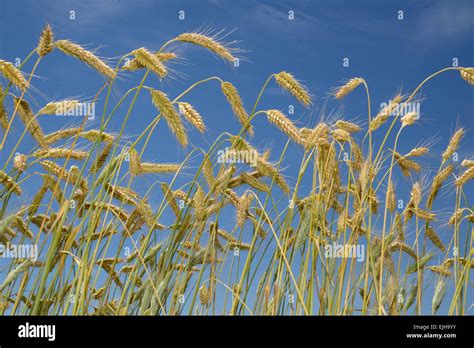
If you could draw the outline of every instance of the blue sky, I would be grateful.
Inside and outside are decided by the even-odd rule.
[[[474,2],[461,0],[441,1],[264,1],[242,0],[181,1],[115,0],[90,1],[0,0],[0,57],[10,61],[25,57],[36,45],[43,26],[49,21],[57,38],[72,40],[91,49],[97,48],[100,56],[111,58],[111,65],[122,55],[143,46],[155,51],[167,40],[183,32],[207,28],[224,29],[229,41],[238,40],[234,46],[242,49],[243,60],[238,68],[233,68],[216,57],[197,47],[183,46],[175,48],[185,59],[172,66],[175,71],[170,78],[161,82],[152,75],[146,85],[161,88],[173,98],[195,81],[214,75],[230,81],[237,87],[248,109],[252,106],[261,87],[269,75],[283,70],[291,72],[307,86],[315,97],[314,108],[306,109],[273,82],[266,91],[258,109],[276,108],[287,112],[289,104],[295,106],[295,114],[290,116],[298,126],[314,126],[321,117],[332,115],[366,124],[366,97],[361,87],[341,102],[330,97],[330,90],[352,77],[363,77],[369,85],[374,113],[399,91],[409,93],[427,76],[458,61],[460,66],[474,66]],[[427,172],[437,169],[439,158],[456,126],[461,125],[469,131],[459,152],[461,158],[474,158],[474,141],[472,135],[474,116],[473,89],[455,72],[448,72],[435,78],[421,90],[421,120],[407,129],[398,151],[404,153],[428,139],[433,143],[430,153],[422,162]],[[42,62],[33,81],[34,88],[27,98],[36,109],[50,101],[74,96],[90,100],[104,81],[86,66],[55,51]],[[216,83],[209,83],[194,91],[184,100],[193,104],[204,117],[209,131],[203,136],[193,130],[189,131],[192,145],[207,147],[223,131],[238,132],[238,125]],[[157,128],[145,156],[146,160],[164,162],[182,160],[187,153],[178,146],[162,122]],[[287,140],[261,116],[254,121],[256,132],[253,142],[259,149],[272,148],[274,161]],[[127,127],[127,138],[132,139],[146,127],[156,114],[147,93],[143,93]],[[284,161],[288,181],[294,183],[303,150],[291,146]],[[76,120],[54,118],[44,115],[41,123],[46,132],[73,125]],[[116,88],[115,97],[138,83],[141,74],[123,74]],[[117,131],[127,108],[121,108],[109,128]],[[145,179],[136,185],[146,187],[156,179]],[[22,134],[22,124],[15,124],[14,134]],[[32,145],[26,140],[19,149],[25,151]],[[452,203],[454,198],[448,191],[443,196]],[[185,21],[178,18],[180,9],[185,11]],[[288,20],[288,11],[294,11],[294,20]],[[349,67],[343,67],[343,58],[349,58]],[[71,10],[75,11],[75,21],[69,18]],[[403,11],[404,20],[398,20],[399,11]],[[12,145],[8,143],[3,153],[7,153]],[[97,121],[87,125],[93,127],[99,125]],[[4,155],[0,153],[0,164],[4,162]],[[467,192],[472,196],[472,185]],[[32,69],[30,63],[24,70]]]
[[[100,56],[116,58],[138,47],[157,49],[168,39],[182,32],[210,27],[230,33],[228,40],[238,40],[237,46],[245,50],[242,55],[246,58],[236,70],[200,49],[187,46],[179,49],[187,60],[174,67],[178,72],[162,84],[168,94],[176,95],[192,82],[211,75],[218,75],[233,82],[238,88],[247,106],[251,106],[267,75],[287,69],[304,82],[316,97],[315,110],[306,110],[272,83],[265,94],[260,107],[287,110],[290,103],[297,108],[293,119],[300,125],[314,124],[324,106],[327,115],[337,113],[344,118],[365,121],[365,100],[362,89],[340,103],[328,97],[330,89],[355,76],[362,76],[369,84],[374,110],[387,101],[400,89],[405,92],[412,90],[429,74],[452,64],[453,58],[457,58],[460,66],[472,65],[474,47],[472,41],[473,27],[471,14],[474,6],[470,1],[387,1],[382,4],[376,1],[347,2],[343,1],[211,1],[207,2],[179,1],[135,1],[131,7],[129,1],[2,1],[0,55],[9,60],[25,57],[36,44],[42,28],[46,22],[51,23],[57,38],[69,39],[92,48],[99,48]],[[418,135],[449,137],[458,122],[469,129],[473,123],[472,90],[453,71],[439,77],[422,89],[421,123],[406,132]],[[33,95],[39,106],[50,100],[74,96],[90,99],[103,81],[95,73],[82,64],[74,64],[73,59],[62,59],[60,52],[54,52],[41,66],[33,83],[44,95]],[[218,86],[212,85],[196,91],[190,97],[205,117],[211,132],[206,136],[211,140],[224,129],[238,124],[228,116],[226,103],[219,94]],[[283,138],[262,119],[256,119],[257,141],[264,145]],[[139,132],[150,117],[146,109],[143,116],[136,116],[130,133]],[[136,76],[125,75],[117,87],[122,94],[136,80]],[[186,20],[178,20],[178,10],[185,10]],[[69,10],[77,12],[75,21],[69,19]],[[295,20],[288,21],[289,10],[295,11]],[[204,100],[198,97],[210,93],[216,97]],[[399,9],[405,12],[403,21],[397,19]],[[443,150],[444,142],[436,144],[433,150]],[[343,67],[342,62],[347,57],[351,66]],[[149,84],[159,85],[158,79],[150,79]],[[201,138],[192,136],[193,140],[199,142]]]

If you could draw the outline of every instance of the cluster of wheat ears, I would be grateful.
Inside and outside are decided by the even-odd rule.
[[[359,87],[365,89],[369,109],[365,137],[361,125],[345,120],[323,120],[314,126],[299,127],[280,110],[258,110],[259,100],[272,79],[306,107],[312,106],[312,94],[287,71],[270,75],[249,113],[234,85],[215,76],[196,82],[175,98],[144,84],[151,73],[164,80],[169,74],[169,62],[178,58],[171,48],[180,43],[198,45],[233,64],[236,51],[216,37],[199,33],[184,33],[165,43],[156,53],[141,47],[121,57],[115,68],[71,40],[55,40],[50,25],[45,26],[37,46],[19,67],[0,59],[0,72],[7,84],[0,89],[0,119],[3,132],[0,152],[8,140],[14,144],[9,154],[2,153],[0,229],[0,241],[7,249],[24,244],[37,245],[39,258],[13,258],[1,261],[0,310],[3,314],[45,314],[102,315],[257,314],[384,315],[436,313],[443,302],[448,314],[468,314],[473,286],[469,279],[472,267],[474,214],[464,190],[474,175],[474,161],[469,159],[452,160],[466,131],[459,127],[447,142],[437,170],[427,186],[418,157],[428,154],[429,147],[416,147],[405,154],[397,152],[397,142],[404,129],[419,121],[416,112],[400,113],[426,82],[445,71],[454,70],[471,86],[474,82],[474,68],[448,67],[429,76],[411,94],[394,96],[389,104],[372,117],[368,85],[363,78],[353,78],[332,93],[340,100]],[[72,99],[50,102],[35,113],[28,102],[31,80],[44,58],[55,49],[86,64],[105,77],[105,83],[92,100],[103,96],[105,104],[99,128],[85,130],[87,115],[79,119],[77,126],[44,134],[37,116],[75,108],[81,101]],[[205,122],[195,107],[185,101],[188,93],[209,81],[217,82],[241,128],[238,134],[222,133],[207,150],[195,146],[181,163],[146,162],[141,158],[159,121],[163,119],[181,146],[189,150],[188,132],[191,127],[206,133]],[[283,152],[272,161],[270,150],[259,151],[251,144],[253,133],[252,121],[259,115],[266,116],[270,124],[289,138]],[[139,94],[147,93],[158,114],[136,139],[119,147]],[[216,162],[216,151],[226,146],[235,150],[256,152],[256,166]],[[302,158],[295,184],[291,188],[281,168],[288,146],[300,147]],[[126,91],[111,108],[111,92],[119,74],[140,74],[144,73],[139,85]],[[326,245],[365,246],[362,262],[356,258],[327,256]],[[161,201],[149,199],[152,190],[140,194],[130,187],[144,176],[157,177]],[[455,191],[449,217],[432,210],[442,190]],[[120,105],[130,102],[118,133],[108,131],[108,124]],[[401,177],[398,186],[409,184],[410,199],[400,210],[395,177]],[[14,119],[19,117],[25,129],[19,139],[10,135]],[[16,152],[25,137],[37,144],[28,154]],[[196,168],[182,186],[175,185],[185,169]],[[25,201],[25,183],[29,181],[38,188]],[[304,195],[301,188],[303,177],[310,178],[310,190]],[[24,75],[25,64],[36,56],[31,73]],[[165,215],[172,216],[173,222],[165,225],[161,221]],[[133,245],[130,253],[124,253],[124,245]],[[198,165],[188,165],[198,157]]]

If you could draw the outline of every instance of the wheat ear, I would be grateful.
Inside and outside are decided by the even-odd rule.
[[[249,117],[243,106],[243,103],[239,94],[237,90],[234,85],[229,82],[222,82],[221,87],[223,93],[227,99],[233,110],[234,114],[237,118],[243,127],[246,127],[250,135],[253,135],[253,129],[249,122]]]
[[[191,104],[184,102],[179,102],[178,104],[181,115],[183,115],[189,123],[190,123],[197,129],[202,133],[204,133],[206,129],[206,127],[204,123],[201,115],[195,110]]]
[[[41,35],[38,45],[37,50],[37,52],[40,57],[44,57],[44,56],[52,51],[54,47],[53,44],[54,39],[53,38],[53,33],[50,25],[48,23],[44,28]]]
[[[27,81],[19,69],[18,69],[11,63],[0,59],[0,71],[5,78],[14,85],[24,92],[28,87],[28,83]]]
[[[283,71],[275,75],[275,79],[278,84],[283,89],[288,91],[299,101],[305,106],[309,106],[311,103],[311,98],[308,92],[302,84],[291,74],[285,71]]]
[[[362,83],[364,82],[364,78],[351,78],[346,84],[342,86],[336,91],[335,96],[336,99],[342,99],[349,94],[354,90]]]
[[[31,135],[38,143],[42,148],[48,148],[48,144],[39,123],[30,108],[27,102],[18,98],[15,98],[15,106],[18,110],[20,118]]]
[[[110,79],[114,79],[116,76],[116,72],[110,67],[104,63],[101,59],[96,56],[91,52],[76,44],[70,41],[66,40],[59,40],[55,42],[55,46],[67,55],[71,56],[85,63],[102,74]]]
[[[155,106],[161,113],[164,117],[169,127],[176,137],[179,143],[184,147],[186,147],[188,143],[188,138],[180,117],[178,113],[171,102],[168,98],[166,94],[161,91],[152,89],[150,90],[152,101]]]
[[[273,124],[277,127],[284,133],[289,136],[292,140],[300,144],[304,143],[303,142],[300,136],[300,134],[297,128],[281,111],[277,110],[267,110],[266,112],[269,122]]]
[[[137,61],[143,66],[148,69],[152,71],[156,74],[161,78],[165,77],[167,74],[167,70],[158,57],[152,53],[147,50],[146,48],[142,47],[131,52],[135,55]]]
[[[205,48],[216,54],[222,58],[232,63],[234,63],[236,59],[232,54],[229,49],[219,42],[213,38],[197,33],[184,33],[176,37],[176,40],[197,45]]]

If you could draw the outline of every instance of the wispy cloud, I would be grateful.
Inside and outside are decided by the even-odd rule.
[[[368,12],[362,8],[353,8],[349,9],[340,3],[331,4],[327,3],[316,4],[312,2],[303,1],[289,5],[285,5],[276,2],[266,3],[257,2],[252,13],[246,20],[250,23],[257,23],[262,27],[274,31],[276,35],[280,35],[284,37],[297,35],[298,38],[313,37],[321,35],[321,39],[325,39],[321,33],[331,33],[334,37],[347,38],[349,35],[353,40],[364,41],[369,41],[370,37],[384,35],[393,33],[396,22],[385,17],[370,17]],[[290,9],[294,11],[294,20],[290,21],[288,17]]]
[[[57,3],[48,3],[50,4],[47,9],[47,12],[57,14],[53,17],[59,22],[64,21],[69,21],[69,11],[75,11],[77,21],[79,21],[84,30],[94,30],[97,26],[101,25],[105,22],[112,20],[116,20],[116,18],[130,10],[130,3],[126,1],[110,1],[112,0],[96,1],[86,0],[79,2],[65,2],[58,6]],[[148,1],[140,2],[138,0],[134,6],[142,6],[148,3]]]
[[[454,42],[461,41],[467,37],[472,37],[474,33],[474,19],[473,21],[474,6],[474,2],[446,1],[434,5],[423,11],[419,16],[416,21],[413,38],[418,44],[427,48],[433,46],[446,44],[447,41]]]

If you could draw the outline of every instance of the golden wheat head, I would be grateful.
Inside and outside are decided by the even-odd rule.
[[[279,84],[281,88],[290,92],[296,99],[300,101],[303,105],[308,106],[311,104],[311,98],[308,92],[302,84],[298,81],[296,79],[293,75],[287,72],[283,71],[275,75],[275,81]]]
[[[40,38],[37,49],[37,52],[40,57],[43,57],[52,51],[54,47],[53,45],[54,37],[53,39],[53,34],[51,26],[48,23],[43,30],[43,31]]]
[[[17,87],[22,91],[25,92],[28,87],[28,83],[27,81],[19,69],[18,69],[11,63],[0,59],[0,71],[5,78],[11,83]]]
[[[54,42],[55,46],[67,55],[71,56],[85,63],[102,74],[110,79],[114,79],[116,76],[116,72],[99,58],[91,52],[85,49],[79,45],[67,40],[59,40]]]
[[[186,147],[188,143],[188,138],[180,117],[178,113],[171,102],[168,98],[166,94],[161,91],[157,90],[150,89],[152,101],[155,106],[161,113],[165,119],[169,127],[176,137],[179,143],[184,147]]]
[[[224,59],[232,63],[234,63],[236,59],[232,54],[229,49],[219,42],[214,38],[202,34],[196,33],[184,33],[177,36],[176,40],[197,45],[207,49]]]

